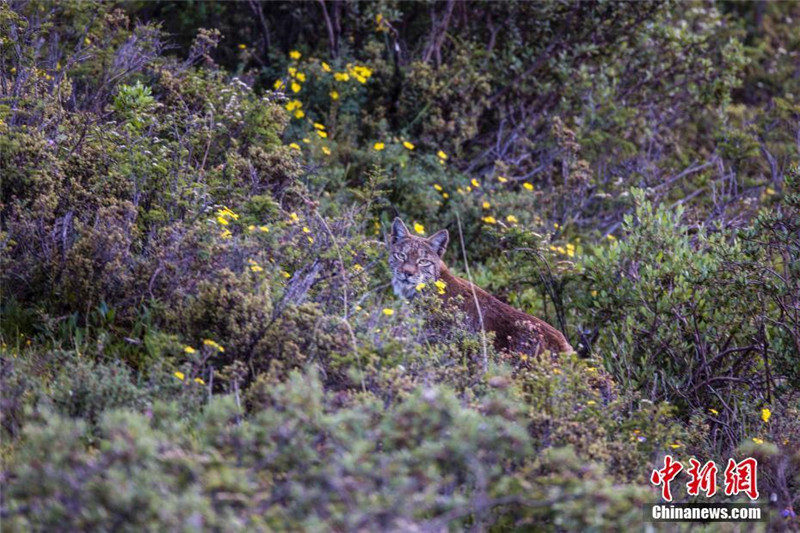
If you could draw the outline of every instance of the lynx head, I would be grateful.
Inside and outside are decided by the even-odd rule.
[[[395,218],[392,227],[389,243],[389,263],[392,273],[392,286],[396,295],[410,299],[415,297],[417,285],[421,283],[431,283],[437,280],[444,265],[441,259],[444,253],[449,240],[448,230],[441,230],[428,238],[419,237],[411,234],[401,219]]]

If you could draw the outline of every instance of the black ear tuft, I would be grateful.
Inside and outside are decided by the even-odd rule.
[[[431,246],[441,258],[443,256],[446,250],[447,245],[449,241],[449,234],[447,230],[443,229],[431,236],[428,240]]]
[[[392,224],[392,243],[395,243],[409,236],[409,232],[402,220],[398,217],[399,218],[395,218]]]

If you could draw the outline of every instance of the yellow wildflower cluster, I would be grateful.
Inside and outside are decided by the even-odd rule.
[[[552,251],[554,251],[562,255],[566,255],[569,257],[574,257],[576,249],[575,245],[571,243],[568,243],[564,246],[558,246],[552,245],[548,248]]]
[[[445,282],[441,280],[438,280],[434,282],[434,284],[437,288],[438,293],[440,294],[444,294],[447,286]]]
[[[300,101],[295,99],[288,102],[285,107],[288,111],[293,112],[295,118],[300,119],[304,117],[305,113],[302,108],[304,104]]]
[[[425,229],[423,225],[417,222],[414,222],[414,226],[413,224],[414,229],[418,234],[423,235],[425,234]]]
[[[227,207],[223,205],[223,207],[217,210],[215,214],[217,218],[216,219],[218,223],[224,226],[227,226],[231,220],[239,220],[239,215],[235,213]]]
[[[390,308],[384,308],[382,311],[383,314],[387,316],[391,316],[394,314],[394,310]]]
[[[247,261],[250,266],[250,270],[257,273],[263,271],[263,267],[260,266],[256,261],[252,259],[248,259],[248,261]]]
[[[204,339],[203,342],[204,345],[209,347],[221,353],[225,351],[224,347],[219,344],[216,342],[210,339]]]
[[[351,77],[355,79],[360,83],[365,84],[374,72],[370,68],[363,66],[348,64],[347,67],[347,73]]]

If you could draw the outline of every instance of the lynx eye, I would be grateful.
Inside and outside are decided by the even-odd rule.
[[[402,253],[398,252],[394,253],[394,255],[395,258],[400,261],[404,261],[406,259],[406,255]]]
[[[420,266],[424,266],[426,267],[431,265],[433,263],[429,260],[425,259],[421,259],[417,261]]]

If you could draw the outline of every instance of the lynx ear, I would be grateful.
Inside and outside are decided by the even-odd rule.
[[[430,237],[428,241],[433,249],[441,258],[445,252],[447,245],[449,241],[449,235],[448,230],[444,229],[439,231]]]
[[[399,217],[394,219],[392,225],[391,242],[396,243],[400,240],[405,238],[409,236],[409,232],[402,220]]]

